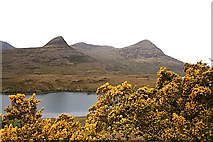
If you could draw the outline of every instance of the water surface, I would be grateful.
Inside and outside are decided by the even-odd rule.
[[[97,95],[93,94],[88,95],[87,93],[71,92],[59,92],[61,93],[56,93],[44,94],[36,95],[35,99],[40,99],[43,101],[39,103],[38,108],[39,109],[42,107],[46,108],[43,111],[43,117],[57,117],[59,114],[64,113],[71,114],[69,115],[76,116],[85,116],[88,112],[88,108],[94,104],[97,100]],[[6,114],[5,113],[5,111],[3,111],[3,107],[4,108],[10,104],[9,100],[8,95],[5,95],[1,94],[0,97],[0,101],[2,109],[1,108],[0,113]],[[32,95],[26,95],[26,98],[28,98]]]

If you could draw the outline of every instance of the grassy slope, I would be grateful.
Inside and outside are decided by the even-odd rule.
[[[13,74],[7,74],[9,75],[4,75],[3,82],[3,89],[5,93],[15,93],[20,92],[24,93],[28,92],[31,93],[38,92],[36,93],[47,92],[69,91],[96,91],[97,88],[104,83],[108,82],[114,85],[119,84],[127,80],[128,82],[138,86],[148,85],[153,86],[156,81],[154,76],[149,77],[141,75],[121,75],[105,74],[99,75],[101,74],[81,75],[68,75],[50,74],[46,74],[38,75],[32,74],[22,75],[18,76]]]

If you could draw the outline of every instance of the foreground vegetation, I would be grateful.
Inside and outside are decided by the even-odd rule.
[[[196,64],[185,64],[185,77],[183,78],[177,74],[162,67],[157,75],[156,87],[151,87],[145,86],[138,89],[127,82],[122,83],[121,85],[113,86],[107,83],[97,88],[98,100],[94,105],[89,108],[89,113],[86,117],[85,125],[83,125],[73,117],[63,113],[53,120],[48,118],[41,119],[43,107],[41,110],[37,110],[37,105],[41,100],[34,100],[35,94],[28,99],[25,99],[25,95],[21,94],[13,95],[9,96],[12,105],[5,108],[6,114],[1,116],[2,122],[1,137],[3,141],[12,140],[20,141],[27,140],[35,141],[58,140],[92,140],[120,140],[175,141],[213,141],[213,68],[208,67],[206,64],[200,62]]]

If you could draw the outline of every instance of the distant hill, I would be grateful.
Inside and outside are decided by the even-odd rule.
[[[129,60],[131,60],[135,62],[140,66],[140,64],[145,68],[147,67],[149,70],[150,71],[154,70],[155,72],[158,71],[161,66],[164,66],[171,70],[172,70],[180,74],[181,75],[183,75],[183,62],[180,61],[174,58],[164,54],[162,50],[160,49],[150,41],[148,40],[143,40],[133,45],[123,48],[119,51],[119,54],[123,57]]]
[[[133,59],[145,59],[165,56],[165,55],[162,50],[155,46],[151,41],[147,40],[142,40],[144,41],[141,41],[135,44],[121,49],[120,51],[120,55],[124,57],[124,58]]]
[[[7,50],[3,52],[3,71],[5,68],[7,72],[12,72],[16,71],[18,73],[31,72],[32,74],[35,70],[35,72],[48,73],[47,71],[52,70],[52,68],[67,66],[73,66],[76,64],[95,61],[96,60],[76,50],[69,46],[63,38],[64,37],[56,37],[50,41],[44,46],[43,47],[31,48],[17,48],[13,50]],[[58,70],[54,70],[55,73]]]
[[[141,72],[146,73],[150,73],[154,74],[158,71],[161,66],[164,66],[182,75],[183,75],[183,62],[179,61],[178,60],[164,54],[162,50],[155,46],[151,41],[147,40],[144,40],[137,43],[127,47],[121,48],[116,48],[109,46],[104,46],[94,45],[83,43],[79,43],[72,45],[73,48],[85,54],[95,58],[100,61],[106,62],[109,64],[111,64],[113,69],[119,68],[121,71],[129,73],[139,73]]]
[[[16,48],[14,47],[8,43],[3,41],[0,41],[0,49],[4,50],[9,49],[11,49]]]
[[[108,60],[110,61],[115,60],[119,58],[117,54],[118,49],[111,46],[104,46],[88,44],[83,42],[79,42],[81,43],[77,43],[73,45],[70,46],[77,50],[85,54],[95,58],[99,60],[107,61]]]
[[[15,48],[8,45],[3,47],[12,50],[3,50],[2,54],[3,72],[3,92],[9,93],[10,92],[40,92],[73,91],[95,91],[97,87],[106,82],[109,82],[113,84],[117,84],[126,80],[133,84],[140,86],[143,85],[154,85],[156,77],[156,73],[162,65],[170,69],[182,75],[183,75],[183,63],[171,57],[166,55],[158,48],[154,44],[147,40],[144,40],[133,45],[123,48],[118,48],[107,46],[94,45],[81,42],[69,46],[62,36],[59,36],[54,38],[41,47],[31,48]]]

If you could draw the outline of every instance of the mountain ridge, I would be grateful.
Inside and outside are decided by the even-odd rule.
[[[117,66],[119,64],[123,66],[130,66],[129,70],[131,70],[130,68],[136,68],[136,66],[142,66],[148,68],[153,68],[154,65],[154,72],[157,72],[160,66],[165,66],[172,70],[176,71],[182,75],[182,68],[183,62],[180,61],[163,53],[163,51],[150,41],[148,40],[143,40],[139,42],[126,47],[121,48],[117,48],[109,46],[100,46],[96,45],[96,46],[89,44],[84,43],[82,47],[81,44],[75,44],[70,46],[73,47],[73,48],[89,56],[92,56],[98,60],[105,61],[107,61],[107,63],[114,64],[113,66]],[[116,64],[115,62],[116,59]]]
[[[89,44],[82,42],[71,45],[68,45],[62,36],[59,36],[52,39],[43,46],[36,48],[16,48],[9,50],[3,50],[2,54],[3,78],[3,92],[39,92],[37,91],[46,92],[51,91],[55,92],[60,91],[95,91],[97,87],[106,82],[110,82],[112,84],[117,84],[127,80],[131,83],[139,86],[146,85],[152,85],[155,83],[156,73],[162,65],[163,66],[182,75],[183,73],[183,62],[166,55],[156,46],[152,42],[147,40],[143,40],[135,44],[122,48],[117,48],[110,46]]]

